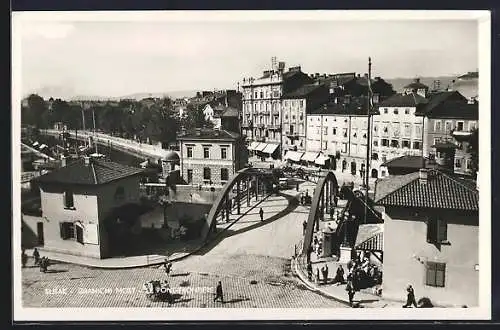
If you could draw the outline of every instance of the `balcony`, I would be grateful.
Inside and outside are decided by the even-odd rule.
[[[281,129],[281,125],[275,124],[276,125],[270,124],[272,125],[268,125],[268,129],[273,130],[279,130]]]
[[[458,141],[467,141],[471,137],[473,132],[471,131],[463,131],[453,130],[452,132],[452,136]]]
[[[299,136],[298,132],[285,132],[285,135],[291,139],[298,138]]]

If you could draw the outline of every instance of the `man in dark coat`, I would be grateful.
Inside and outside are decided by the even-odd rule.
[[[216,295],[214,299],[214,303],[218,298],[220,298],[222,303],[224,303],[223,296],[223,291],[221,281],[219,281],[217,286],[216,289]]]
[[[40,255],[37,249],[38,248],[34,248],[33,254],[34,262],[34,263],[36,267],[39,263],[40,259]]]
[[[261,207],[259,212],[260,218],[260,220],[263,221],[263,216],[264,212],[262,208]]]
[[[413,289],[411,285],[410,284],[407,288],[407,301],[405,305],[403,305],[403,308],[406,308],[411,307],[412,304],[415,307],[417,307],[417,303],[415,299],[414,289]]]
[[[303,223],[303,234],[305,235],[307,227],[307,223],[305,220]]]
[[[25,251],[25,249],[22,249],[21,262],[22,260],[22,268],[25,268],[26,266],[27,261],[28,257]]]

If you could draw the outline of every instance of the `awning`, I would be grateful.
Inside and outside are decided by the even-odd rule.
[[[38,142],[34,142],[34,143],[31,145],[35,147],[36,146],[40,144]]]
[[[40,150],[48,147],[46,146],[48,145],[43,144],[39,147]]]
[[[315,163],[319,165],[325,165],[325,162],[328,161],[329,161],[329,157],[324,155],[320,155],[315,159]]]
[[[250,150],[255,150],[255,148],[261,143],[254,141],[253,141],[248,148]]]
[[[84,225],[79,221],[76,221],[74,224],[79,227],[83,229],[84,229]]]
[[[302,152],[292,151],[288,151],[285,156],[285,159],[288,159],[297,162],[299,162],[303,154]]]
[[[261,143],[253,150],[258,151],[263,151],[267,146],[267,144],[265,143]]]
[[[317,152],[307,152],[302,156],[301,160],[310,162],[314,162],[317,157],[318,157],[319,153]]]
[[[278,147],[280,145],[271,143],[267,145],[264,150],[261,151],[264,153],[266,153],[271,155],[272,154],[273,154]]]

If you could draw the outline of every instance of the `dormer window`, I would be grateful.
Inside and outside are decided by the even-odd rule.
[[[74,209],[74,196],[72,191],[70,190],[66,190],[64,193],[64,207],[67,209]]]

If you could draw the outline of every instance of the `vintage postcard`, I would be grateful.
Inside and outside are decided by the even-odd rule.
[[[12,115],[14,320],[235,320],[490,319],[491,305],[490,151],[490,12],[484,11],[204,11],[154,12],[14,12],[12,16],[13,86]]]

